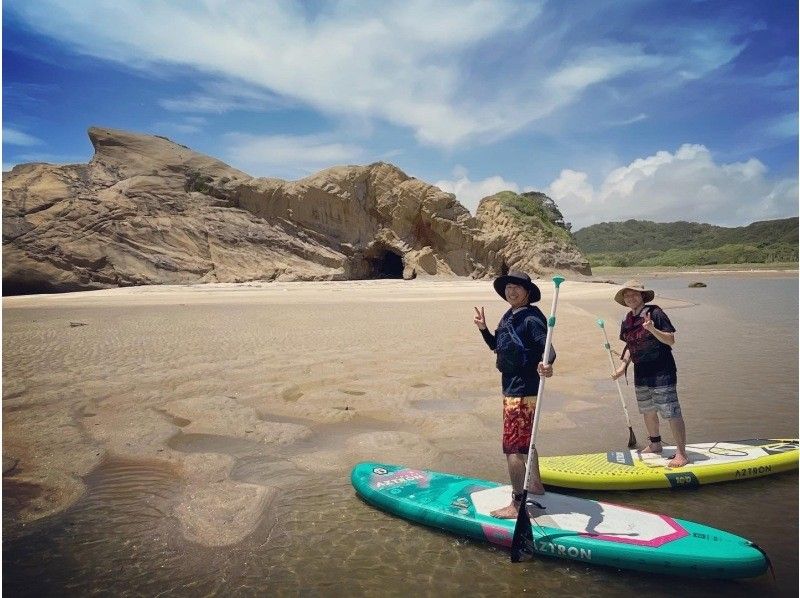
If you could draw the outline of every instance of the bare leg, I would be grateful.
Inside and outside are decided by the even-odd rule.
[[[523,454],[507,454],[507,459],[508,469],[513,491],[517,494],[521,492],[524,484],[525,472],[527,460],[527,455]],[[544,488],[541,482],[539,469],[538,456],[535,448],[531,460],[531,473],[528,488],[529,493],[541,495],[545,492]],[[521,503],[512,499],[509,505],[491,512],[492,517],[512,519],[517,517]]]
[[[685,423],[682,417],[668,419],[673,436],[675,440],[677,449],[675,457],[666,464],[670,467],[680,467],[688,464],[689,460],[686,454],[685,449],[686,440]]]
[[[514,492],[519,493],[522,489],[524,482],[526,463],[526,459],[527,455],[521,454],[511,454],[506,455],[509,475]]]
[[[654,409],[653,411],[645,412],[643,415],[646,428],[650,437],[659,437],[659,427],[658,412]],[[656,443],[650,442],[648,446],[641,450],[641,453],[661,453],[663,449],[661,441]]]
[[[541,495],[545,493],[544,487],[541,481],[539,466],[538,453],[534,447],[531,459],[531,469],[528,487],[528,492],[531,494]],[[527,454],[522,456],[527,460]],[[523,483],[524,481],[524,475],[523,477]]]

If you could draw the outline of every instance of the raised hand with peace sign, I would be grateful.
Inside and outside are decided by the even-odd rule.
[[[474,322],[480,330],[486,330],[487,328],[485,317],[484,308],[482,305],[479,310],[479,307],[474,307],[476,314],[474,318]]]
[[[651,318],[649,309],[645,314],[643,324],[642,323],[643,328],[652,334],[655,334],[655,326]]]
[[[651,315],[652,311],[648,309],[644,312],[642,327],[659,341],[667,345],[671,346],[675,344],[675,337],[673,332],[667,332],[657,329]]]

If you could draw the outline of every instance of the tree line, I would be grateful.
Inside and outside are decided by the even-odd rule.
[[[630,220],[623,222],[606,222],[590,226],[575,232],[574,237],[580,250],[593,266],[680,266],[726,264],[790,262],[798,262],[798,217],[756,222],[744,227],[722,227],[708,224],[689,222],[656,223],[649,221]]]

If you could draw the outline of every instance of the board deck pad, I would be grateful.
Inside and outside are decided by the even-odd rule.
[[[540,471],[543,482],[548,485],[579,489],[606,490],[622,490],[693,487],[703,484],[740,480],[761,477],[798,468],[798,439],[750,439],[746,440],[687,444],[686,451],[691,463],[682,467],[671,468],[667,465],[677,449],[673,446],[664,446],[662,454],[646,453],[628,449],[589,454],[546,457],[540,457]]]
[[[727,578],[750,577],[762,574],[768,565],[764,553],[750,541],[725,531],[692,522],[601,501],[593,501],[548,491],[543,495],[528,495],[538,506],[530,506],[534,551],[543,555],[614,567],[693,577]],[[351,480],[356,491],[365,501],[386,511],[416,522],[507,547],[511,545],[516,520],[494,518],[489,513],[510,503],[511,486],[438,472],[365,461],[352,468]]]
[[[559,530],[592,536],[603,541],[636,544],[645,546],[659,546],[669,541],[687,535],[686,530],[668,517],[654,515],[650,513],[602,502],[587,501],[580,498],[549,492],[542,495],[531,495],[531,499],[544,508],[540,509],[533,505],[529,506],[534,524]],[[472,493],[471,497],[476,513],[489,517],[491,512],[509,504],[511,486],[498,486]]]

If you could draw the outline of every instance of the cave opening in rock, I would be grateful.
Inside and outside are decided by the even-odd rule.
[[[35,280],[31,281],[21,280],[13,278],[2,281],[2,296],[32,295],[41,294],[49,294],[81,289],[61,289],[48,282]]]
[[[403,277],[403,261],[401,256],[391,251],[385,251],[372,260],[372,278],[386,278],[399,279]]]

